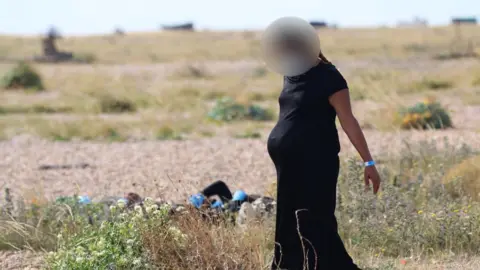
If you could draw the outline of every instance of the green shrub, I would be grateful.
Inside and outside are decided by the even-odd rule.
[[[0,83],[0,88],[11,89],[33,89],[39,91],[44,89],[41,77],[31,66],[23,62],[19,62],[14,68],[9,71],[1,78]]]
[[[238,103],[230,97],[224,97],[217,100],[214,107],[208,114],[208,118],[218,121],[250,120],[263,121],[267,121],[273,119],[272,113],[269,111],[257,105],[245,105]]]
[[[116,97],[112,95],[104,95],[99,98],[100,108],[101,112],[104,113],[122,113],[135,112],[137,109],[135,103],[127,99]]]
[[[453,87],[453,83],[449,81],[443,80],[424,79],[416,84],[417,88],[422,89],[436,90],[447,89]]]
[[[169,126],[163,126],[158,130],[156,135],[157,139],[162,140],[182,140],[183,138],[181,135],[172,128]]]
[[[110,212],[108,221],[101,222],[100,225],[93,224],[93,225],[88,224],[83,220],[73,220],[75,226],[64,226],[58,235],[58,247],[56,251],[49,254],[46,259],[49,269],[55,270],[68,269],[151,269],[147,255],[142,246],[142,231],[152,223],[163,224],[167,221],[168,213],[169,209],[166,207],[160,208],[150,199],[146,199],[143,207],[138,205],[132,210],[127,210],[125,204],[120,202],[116,205],[110,207]],[[178,234],[177,241],[184,241],[183,233],[174,231]],[[144,218],[148,215],[148,219]]]
[[[401,128],[406,129],[440,129],[452,127],[452,122],[449,113],[443,108],[441,104],[432,100],[427,99],[423,102],[420,102],[411,107],[405,109],[401,109],[400,112],[401,120],[402,118]]]
[[[233,137],[240,139],[256,139],[261,138],[261,133],[260,133],[256,131],[245,131],[245,132],[237,134]]]

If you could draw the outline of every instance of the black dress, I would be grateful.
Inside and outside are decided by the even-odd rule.
[[[328,100],[329,96],[338,91],[348,87],[342,75],[333,65],[322,62],[303,75],[284,78],[284,87],[279,98],[280,112],[279,119],[268,139],[268,152],[275,166],[277,174],[277,205],[274,260],[271,269],[282,269],[295,270],[306,269],[345,270],[358,269],[346,251],[337,231],[337,224],[335,216],[336,188],[339,169],[339,156],[340,146],[335,121],[336,113]]]

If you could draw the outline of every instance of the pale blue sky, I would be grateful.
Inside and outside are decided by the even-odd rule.
[[[99,0],[0,0],[0,33],[31,34],[43,33],[51,25],[55,25],[63,33],[67,35],[98,33],[111,33],[117,25],[128,31],[149,31],[158,29],[160,24],[194,21],[199,28],[220,29],[261,29],[274,19],[284,16],[298,16],[308,20],[324,20],[337,24],[342,27],[357,26],[393,25],[400,20],[408,20],[415,16],[426,18],[430,24],[447,24],[452,16],[475,16],[480,20],[480,0],[307,0],[240,0],[236,1],[226,0]]]

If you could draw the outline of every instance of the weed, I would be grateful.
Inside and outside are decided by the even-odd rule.
[[[0,81],[0,87],[7,89],[31,89],[39,91],[44,90],[44,87],[40,76],[35,69],[34,70],[31,66],[24,62],[20,62],[3,76]]]

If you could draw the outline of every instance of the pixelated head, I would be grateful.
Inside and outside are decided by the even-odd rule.
[[[274,21],[267,27],[262,36],[262,51],[265,63],[271,70],[285,76],[297,76],[306,72],[318,63],[319,57],[323,60],[321,56],[319,37],[314,27],[308,22],[300,18],[294,17],[283,17]]]

